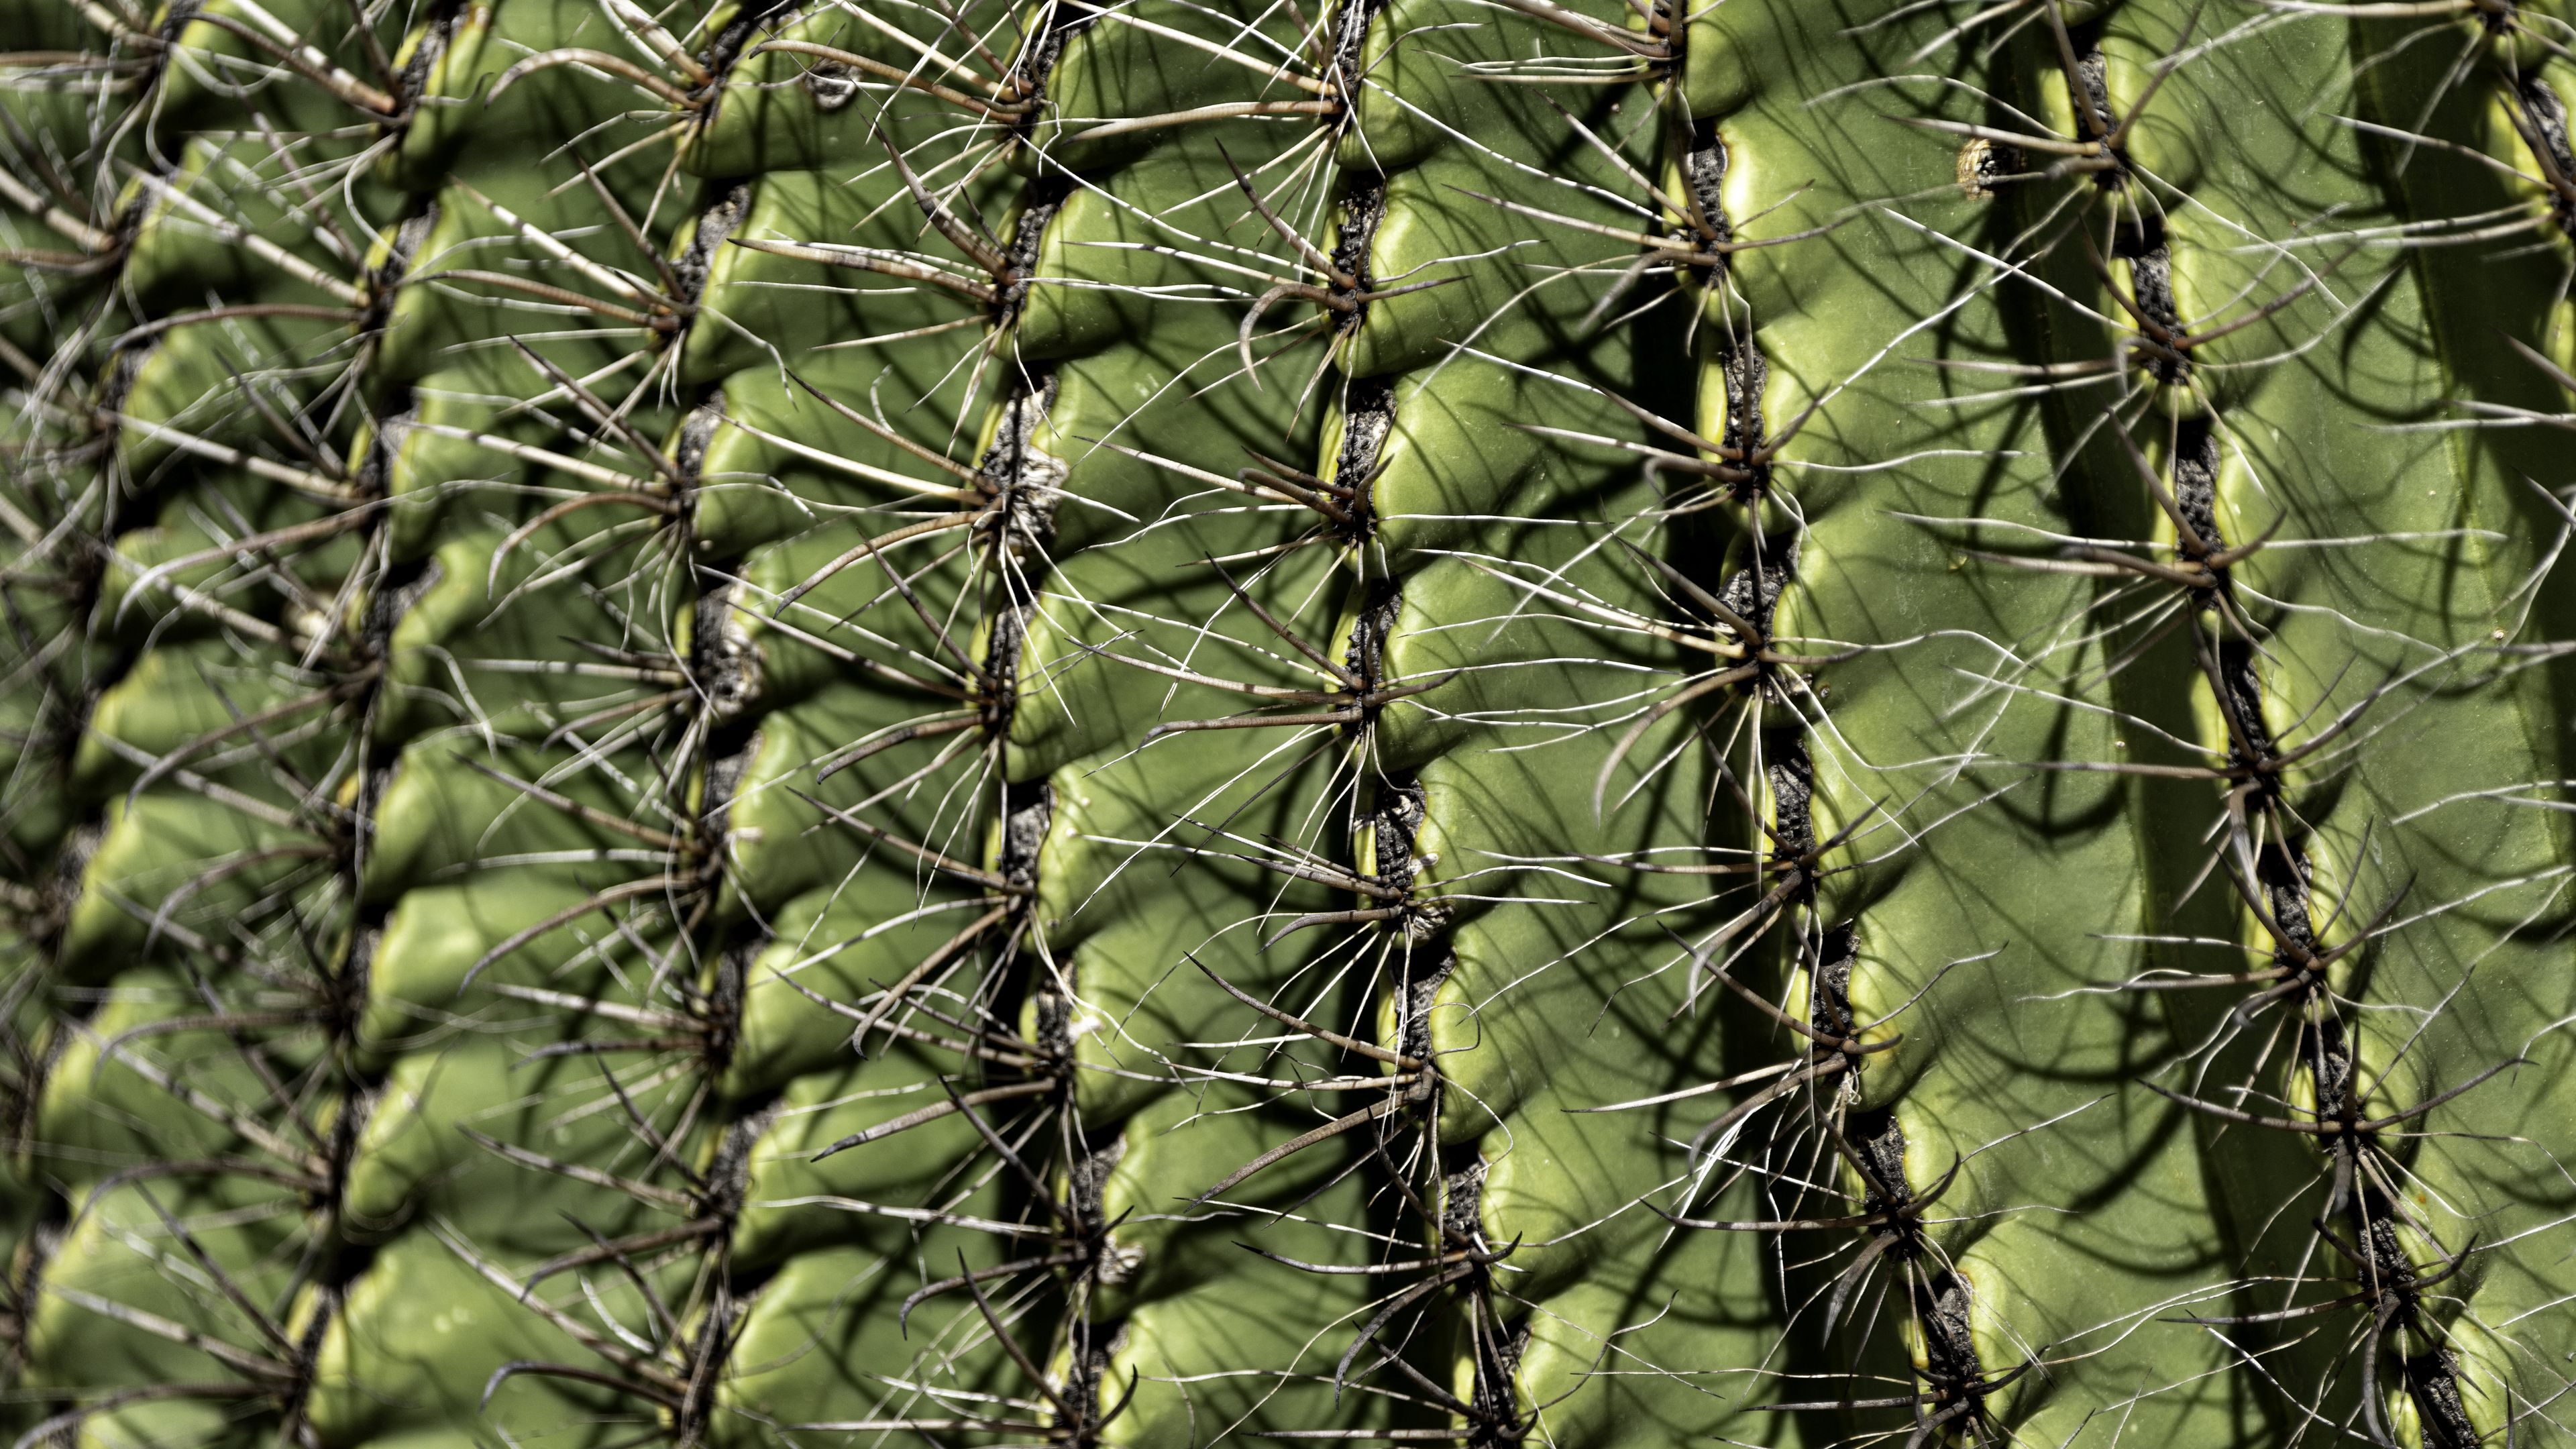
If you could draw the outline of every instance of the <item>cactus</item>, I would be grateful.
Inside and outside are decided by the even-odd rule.
[[[0,314],[6,1162],[1,1421],[19,1446],[1197,1445],[1266,1439],[1489,1445],[2535,1445],[2568,1441],[2576,1104],[2567,740],[2576,410],[2576,28],[2547,0],[1331,0],[710,0],[0,0]]]

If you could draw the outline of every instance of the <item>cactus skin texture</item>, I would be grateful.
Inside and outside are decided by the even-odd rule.
[[[0,1424],[20,1449],[1195,1445],[1272,1440],[1510,1446],[2576,1444],[2576,839],[2571,839],[2576,405],[2576,28],[2556,0],[1318,0],[0,0],[0,1111]]]

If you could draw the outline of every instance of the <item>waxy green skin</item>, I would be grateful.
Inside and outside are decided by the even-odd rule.
[[[2495,335],[2563,354],[2565,240],[2354,251],[2339,237],[2523,209],[2543,165],[2496,120],[2507,60],[2576,89],[2548,48],[2447,16],[2051,5],[2125,107],[2154,92],[2124,159],[2165,204],[2183,318],[2280,311],[2192,347],[2191,385],[2018,386],[2117,350],[2138,265],[2084,260],[2105,186],[2080,172],[1962,188],[1956,127],[2075,127],[2051,20],[1990,44],[1961,10],[1730,0],[1686,15],[1668,65],[1620,67],[1581,27],[1646,34],[1634,8],[1464,5],[1037,7],[749,13],[516,0],[389,16],[362,42],[337,2],[210,9],[318,47],[292,65],[233,29],[22,0],[10,43],[131,57],[104,95],[50,83],[5,89],[12,182],[0,290],[10,398],[6,881],[10,1413],[92,1445],[912,1442],[1200,1445],[1267,1432],[1501,1443],[2297,1443],[2363,1424],[2364,1362],[2396,1443],[2466,1444],[2393,1376],[2435,1346],[2484,1442],[2549,1442],[2566,1252],[2562,778],[2564,469],[2544,431],[2453,428],[2468,403],[2550,414],[2568,401]],[[2375,1356],[2330,1242],[2318,1136],[2218,1120],[2169,1094],[2298,1117],[2317,1100],[2266,1030],[2227,1032],[2239,990],[2126,991],[2143,971],[2243,971],[2271,942],[2207,862],[2227,783],[2164,767],[2225,761],[2208,679],[2127,578],[2053,568],[2069,535],[2170,555],[2175,535],[2099,412],[2116,395],[2149,466],[2172,476],[2171,418],[2225,428],[2217,527],[2253,552],[2230,585],[2263,632],[2262,709],[2282,739],[2368,707],[2288,778],[2330,945],[2391,916],[2330,978],[2383,1112],[2522,1062],[2379,1142],[2404,1171],[2418,1276],[2463,1266]],[[1681,197],[1692,125],[1724,146],[1724,217],[1744,249],[1602,301],[1659,215],[1630,168]],[[1693,1147],[1811,1049],[1707,966],[1805,1022],[1822,999],[1801,932],[1848,931],[1863,1054]],[[1701,602],[1753,562],[1752,528],[1795,545],[1763,675],[1653,711],[1734,660]],[[1775,448],[1757,501],[1637,457],[1723,436],[1756,403]],[[1832,1144],[1884,1110],[1903,1135],[1904,1212]],[[1352,312],[1267,287],[1305,280],[1366,207]],[[1967,1285],[1964,1330],[1927,1327],[1905,1288],[1945,1270]],[[1802,812],[1823,846],[1761,930],[1729,928],[1789,871]],[[1804,812],[1766,767],[1803,752],[1816,780]],[[2440,139],[2414,152],[2339,115]]]

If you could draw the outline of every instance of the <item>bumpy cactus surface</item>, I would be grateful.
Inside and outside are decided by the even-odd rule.
[[[2576,588],[2561,561],[2576,527],[2576,27],[2548,0],[180,0],[0,0],[0,1113],[0,1424],[22,1449],[851,1449],[1320,1442],[1500,1446],[2537,1446],[2576,1440]]]

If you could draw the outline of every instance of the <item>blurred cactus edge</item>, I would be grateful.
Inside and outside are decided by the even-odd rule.
[[[1471,1449],[2576,1449],[2576,8],[2567,0],[0,0],[0,1449],[1174,1449],[1451,1444]]]

